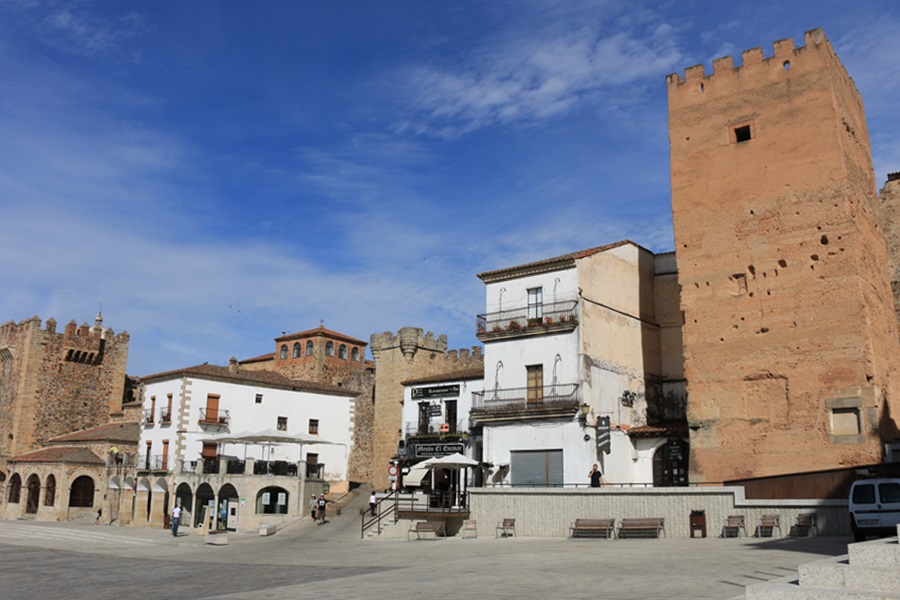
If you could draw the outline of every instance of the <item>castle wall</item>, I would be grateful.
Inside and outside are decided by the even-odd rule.
[[[9,322],[0,327],[0,468],[4,468],[7,458],[41,447],[49,438],[107,423],[112,415],[121,413],[129,339],[127,332],[117,335],[97,324],[91,327],[70,322],[62,333],[56,333],[56,320],[48,320],[45,329],[41,329],[41,321],[37,316],[19,323]]]
[[[888,180],[880,192],[880,196],[878,220],[883,232],[888,251],[889,271],[894,300],[895,314],[900,321],[900,172],[888,174]]]
[[[398,443],[402,436],[402,413],[404,389],[401,382],[410,379],[455,372],[465,369],[484,366],[480,347],[469,350],[447,351],[447,339],[443,334],[436,339],[431,331],[424,335],[421,328],[406,327],[400,329],[396,335],[390,332],[372,335],[369,346],[376,363],[375,381],[372,477],[371,482],[376,489],[384,489],[390,486],[387,472],[391,458],[397,454]]]
[[[714,73],[706,77],[702,65],[668,77],[673,217],[682,305],[685,371],[688,382],[688,416],[691,426],[691,480],[696,483],[878,462],[881,458],[880,429],[885,429],[885,406],[897,397],[897,331],[887,272],[887,252],[876,221],[875,187],[862,99],[820,29],[807,32],[805,47],[795,48],[792,40],[776,41],[773,58],[765,58],[760,47],[743,53],[743,66],[735,68],[730,56],[714,61]]]

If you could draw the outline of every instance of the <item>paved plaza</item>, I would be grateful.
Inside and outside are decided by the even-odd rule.
[[[409,541],[360,539],[358,511],[350,507],[321,527],[306,520],[269,537],[230,533],[228,546],[209,546],[192,529],[175,539],[166,530],[71,523],[0,521],[0,551],[3,557],[0,585],[3,600],[39,600],[210,599],[282,600],[302,598],[364,598],[374,600],[401,598],[493,598],[728,599],[742,596],[745,586],[794,574],[801,563],[846,553],[850,538],[742,539],[601,540],[597,539],[490,538]]]

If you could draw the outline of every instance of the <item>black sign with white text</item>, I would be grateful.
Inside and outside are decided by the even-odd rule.
[[[420,399],[444,397],[458,396],[460,392],[460,384],[454,384],[452,385],[436,386],[417,388],[413,388],[411,391],[411,395],[412,399]]]
[[[415,456],[425,458],[445,456],[451,454],[464,452],[464,443],[434,443],[432,444],[417,444],[415,447]]]

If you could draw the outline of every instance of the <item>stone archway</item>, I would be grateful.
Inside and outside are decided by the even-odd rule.
[[[76,478],[72,483],[70,490],[68,507],[93,507],[94,503],[94,491],[95,493],[94,480],[89,476],[83,475]]]
[[[235,530],[237,526],[238,513],[239,507],[239,495],[236,489],[232,484],[228,483],[221,487],[218,494],[218,500],[219,504],[217,514],[220,529],[224,529]]]
[[[687,486],[689,482],[688,477],[689,469],[689,442],[679,439],[669,439],[655,451],[653,458],[653,487]]]
[[[20,502],[21,488],[22,484],[20,474],[15,473],[10,477],[10,481],[7,489],[8,493],[7,500],[9,504],[17,504]]]
[[[213,513],[215,506],[215,493],[212,488],[208,483],[203,483],[196,489],[196,509],[194,519],[194,526],[199,526],[203,521],[204,517],[208,519],[214,516]],[[209,526],[207,522],[204,526]]]
[[[35,514],[38,512],[41,486],[40,479],[37,474],[31,474],[26,481],[26,488],[27,492],[25,514]]]

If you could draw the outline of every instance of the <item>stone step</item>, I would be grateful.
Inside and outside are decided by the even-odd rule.
[[[886,567],[892,566],[895,567],[900,566],[900,544],[898,544],[898,538],[889,538],[851,544],[848,547],[849,561],[851,565],[860,565]]]
[[[844,556],[836,559],[828,559],[805,564],[799,566],[800,582],[801,587],[847,588],[896,593],[900,593],[900,571],[893,566],[881,566],[855,565],[849,564]]]
[[[900,600],[900,590],[894,592],[874,591],[845,588],[832,588],[801,586],[794,582],[774,581],[754,585],[746,588],[746,600]]]

